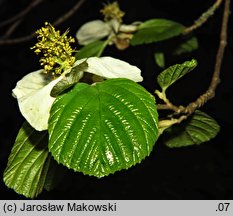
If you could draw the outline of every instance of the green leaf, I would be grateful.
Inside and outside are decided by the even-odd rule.
[[[76,59],[80,59],[85,58],[97,56],[98,54],[105,45],[105,41],[96,41],[94,42],[93,42],[83,47],[78,51],[76,55],[75,54]]]
[[[190,38],[184,42],[180,44],[179,45],[173,52],[173,55],[180,55],[182,54],[191,52],[197,49],[198,49],[198,39],[195,37],[191,37],[193,38]]]
[[[171,85],[186,74],[194,69],[197,65],[197,62],[194,58],[193,60],[184,62],[183,64],[178,64],[171,66],[160,73],[157,78],[157,81],[160,86],[163,90],[164,91]]]
[[[205,113],[198,110],[197,109],[190,119],[179,125],[175,125],[165,131],[163,137],[164,137],[164,141],[167,146],[171,148],[188,146],[196,144],[197,145],[208,141],[216,136],[220,129],[220,127],[216,121],[211,117]]]
[[[158,66],[162,68],[166,67],[165,66],[165,60],[164,53],[160,52],[155,52],[154,55],[155,61]]]
[[[52,96],[50,97],[56,97],[60,94],[64,92],[66,90],[71,87],[75,84],[82,78],[83,74],[83,73],[88,66],[88,63],[85,61],[80,64],[72,68],[73,69],[69,72],[71,73],[66,74],[64,78],[55,85],[51,91],[50,95]]]
[[[164,19],[153,19],[146,21],[139,26],[139,30],[135,33],[131,41],[131,45],[138,45],[145,44],[162,41],[177,36],[183,32],[184,26],[181,24],[170,20]]]
[[[44,184],[50,161],[49,153],[47,147],[48,141],[47,132],[39,132],[32,128],[28,123],[24,123],[21,129],[20,129],[8,160],[8,163],[4,173],[4,182],[8,187],[14,189],[18,193],[30,198],[36,197],[43,189]]]
[[[94,85],[90,85],[83,83],[79,83],[68,93],[58,97],[51,108],[51,113],[49,121],[49,149],[55,159],[56,160],[69,168],[91,175],[98,177],[102,177],[119,170],[126,169],[139,162],[149,155],[158,136],[158,117],[154,97],[138,84],[128,79],[111,79]]]

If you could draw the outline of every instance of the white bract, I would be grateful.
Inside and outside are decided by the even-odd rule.
[[[110,34],[111,30],[111,27],[106,23],[101,20],[94,20],[83,25],[76,34],[76,38],[77,38],[80,45],[86,45],[96,40],[102,39],[103,38]]]
[[[64,78],[64,74],[68,72],[66,71],[55,80],[49,79],[47,75],[41,70],[37,70],[39,71],[32,72],[25,76],[19,81],[18,81],[16,86],[13,90],[13,96],[17,98],[20,110],[22,114],[28,122],[34,128],[39,131],[47,130],[48,126],[48,121],[51,107],[53,103],[56,98],[50,96],[50,92],[56,84]],[[130,65],[126,62],[110,57],[103,57],[99,58],[93,57],[86,59],[82,59],[75,62],[74,67],[87,59],[88,67],[85,71],[106,78],[127,78],[133,81],[137,82],[141,82],[143,79],[141,75],[141,70],[135,66]]]
[[[101,20],[94,20],[86,23],[80,27],[76,34],[76,37],[80,45],[86,45],[90,43],[108,36],[115,35],[119,32],[127,33],[136,31],[140,22],[136,22],[129,25],[122,24],[118,21],[114,19],[111,20],[107,22],[105,22]]]

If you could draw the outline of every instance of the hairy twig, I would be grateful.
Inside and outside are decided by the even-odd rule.
[[[198,97],[196,101],[192,102],[185,107],[179,106],[179,107],[174,105],[169,101],[164,100],[166,104],[159,105],[158,109],[165,109],[174,111],[174,114],[178,114],[183,113],[178,119],[172,119],[170,120],[171,125],[179,123],[186,119],[190,115],[197,109],[205,104],[208,100],[212,99],[215,95],[215,92],[217,87],[220,82],[220,75],[221,67],[223,59],[225,48],[227,44],[227,35],[228,23],[230,12],[230,0],[225,0],[224,10],[223,14],[223,18],[221,27],[220,40],[219,47],[216,56],[216,58],[214,70],[212,77],[211,82],[206,92]],[[167,124],[169,124],[168,119],[166,123]]]
[[[184,108],[182,107],[183,106],[179,107],[171,103],[167,97],[165,91],[159,92],[161,91],[156,90],[155,93],[160,99],[164,101],[164,104],[158,104],[157,107],[158,110],[172,110],[176,113],[180,113],[180,110]]]
[[[52,24],[53,26],[57,26],[59,25],[68,19],[83,5],[86,0],[80,0],[73,6],[71,10],[70,10],[59,18],[54,22]],[[0,45],[13,44],[15,44],[25,42],[30,40],[34,38],[35,37],[35,33],[34,31],[28,35],[21,37],[10,39],[8,39],[0,40]]]
[[[227,29],[230,12],[230,0],[225,0],[225,4],[224,8],[222,24],[221,28],[220,39],[219,47],[217,52],[215,66],[211,82],[207,91],[203,94],[195,101],[189,104],[184,110],[184,112],[189,114],[193,113],[196,109],[200,107],[215,96],[215,92],[217,87],[220,82],[220,72],[224,54],[225,48],[227,44]]]
[[[44,1],[46,0],[34,0],[30,5],[20,12],[14,16],[0,23],[0,28],[9,24],[13,22],[23,18],[25,16],[35,7],[39,4],[43,2]]]
[[[157,109],[160,110],[172,110],[177,113],[179,112],[179,108],[170,102],[171,103],[161,104],[157,104]]]
[[[183,32],[184,35],[188,34],[194,30],[201,26],[207,21],[209,17],[211,17],[214,13],[219,7],[223,1],[224,0],[216,0],[216,2],[205,12],[195,21],[193,25],[190,26],[185,28]]]

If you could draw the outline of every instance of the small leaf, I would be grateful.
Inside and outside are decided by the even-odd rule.
[[[14,189],[18,193],[30,198],[36,197],[43,189],[44,184],[50,162],[50,158],[47,146],[48,142],[47,138],[47,132],[38,132],[27,123],[24,123],[21,129],[20,129],[14,145],[8,160],[8,163],[4,173],[4,182],[8,187]]]
[[[160,52],[155,52],[154,55],[155,61],[158,66],[162,68],[166,67],[165,66],[165,60],[164,53]]]
[[[71,73],[66,74],[64,78],[55,85],[51,91],[50,95],[52,96],[50,97],[55,97],[57,96],[66,90],[71,87],[75,84],[82,78],[83,74],[83,72],[87,69],[88,65],[86,61],[85,61],[80,64],[72,68],[73,69],[69,72]]]
[[[193,38],[190,38],[184,42],[180,44],[179,45],[173,52],[173,55],[180,55],[182,54],[191,52],[197,49],[198,49],[198,39],[195,37],[191,37]]]
[[[178,64],[171,66],[160,73],[157,78],[157,81],[160,86],[163,90],[164,91],[171,85],[186,74],[194,69],[197,65],[197,62],[194,58],[193,60],[184,62],[183,64]]]
[[[184,26],[181,24],[170,20],[164,19],[153,19],[146,21],[139,26],[139,30],[135,33],[131,41],[131,45],[138,45],[145,44],[162,41],[177,36],[183,32]]]
[[[76,59],[80,59],[84,58],[93,57],[97,56],[100,51],[105,45],[105,41],[98,41],[100,40],[93,42],[83,47],[78,51],[76,55],[75,54]]]
[[[197,145],[208,141],[216,136],[220,129],[220,127],[216,121],[211,117],[205,113],[198,110],[197,109],[190,119],[185,122],[178,125],[173,126],[165,131],[163,137],[164,135],[164,141],[167,146],[171,148],[188,146],[196,144]]]
[[[111,79],[91,86],[84,83],[79,83],[68,93],[58,97],[52,107],[49,122],[49,149],[55,159],[56,160],[69,168],[91,175],[98,177],[106,176],[118,170],[126,169],[139,162],[149,155],[158,136],[158,117],[154,97],[138,84],[128,79]]]

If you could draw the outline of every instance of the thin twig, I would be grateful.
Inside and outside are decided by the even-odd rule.
[[[178,107],[172,104],[172,105],[171,107],[171,103],[169,104],[157,104],[157,109],[160,110],[174,110],[172,111],[177,112],[178,108]]]
[[[196,101],[189,104],[185,109],[185,113],[189,113],[189,114],[193,113],[196,109],[200,107],[215,96],[215,93],[216,89],[220,82],[220,75],[221,67],[223,59],[225,48],[227,44],[227,35],[228,23],[230,12],[230,0],[225,0],[224,10],[220,36],[220,41],[218,50],[216,55],[216,59],[215,66],[211,82],[206,92],[199,97]]]
[[[211,17],[214,13],[216,9],[218,9],[223,1],[224,0],[216,0],[216,2],[205,12],[195,21],[193,25],[190,26],[185,28],[183,32],[184,35],[189,33],[201,26],[207,21],[209,17]],[[157,106],[158,110],[171,110],[175,112],[176,114],[179,113],[183,112],[186,110],[187,112],[187,107],[177,106],[173,104],[169,101],[168,102],[164,101],[167,103],[163,104],[160,104]],[[206,96],[204,93],[201,97],[199,103],[203,101],[203,97],[204,98],[208,95],[211,90],[210,89]],[[190,107],[191,105],[193,103],[190,103]],[[220,72],[220,67],[219,70]]]
[[[183,110],[183,106],[181,106],[179,107],[175,105],[171,102],[170,101],[167,97],[165,91],[160,92],[159,90],[155,90],[155,94],[162,100],[164,101],[164,104],[158,104],[157,107],[158,110],[171,110],[175,112],[173,113],[180,113],[181,110]]]
[[[29,35],[17,38],[11,39],[0,40],[0,45],[5,45],[9,44],[7,45],[12,44],[16,44],[28,41],[34,38],[35,36],[35,32],[34,32],[30,34]]]
[[[44,1],[46,0],[35,0],[33,1],[32,2],[32,3],[22,11],[17,14],[14,16],[0,23],[0,28],[9,24],[15,21],[20,19],[25,16],[35,7],[39,4],[43,2]]]
[[[166,104],[157,104],[157,109],[160,110],[171,110],[175,112],[177,114],[181,113],[184,109],[184,107],[182,106],[177,106],[173,104],[169,101],[167,101]]]
[[[1,40],[9,38],[16,29],[20,24],[22,22],[23,18],[18,20],[12,24],[1,38],[0,37]]]
[[[217,9],[218,9],[223,1],[224,0],[216,0],[216,2],[205,12],[194,22],[194,24],[189,27],[186,27],[183,32],[183,35],[189,34],[189,33],[203,25],[208,19],[208,18],[212,16],[216,10]]]
[[[227,35],[228,23],[230,12],[230,0],[225,0],[224,10],[223,14],[223,18],[221,27],[220,40],[219,47],[216,56],[215,66],[211,81],[209,86],[206,92],[200,96],[198,97],[196,101],[192,102],[187,106],[182,108],[181,106],[179,107],[173,105],[173,103],[171,107],[171,103],[169,100],[169,104],[163,104],[165,105],[158,107],[161,109],[169,109],[174,111],[175,113],[174,114],[178,113],[182,113],[186,114],[179,117],[181,118],[175,119],[178,121],[176,122],[172,118],[171,124],[173,124],[173,122],[177,123],[179,123],[183,121],[197,109],[205,104],[206,102],[214,97],[216,89],[220,82],[220,77],[221,65],[222,65],[225,48],[227,44]],[[176,108],[180,108],[178,112],[176,112]]]
[[[80,0],[78,3],[73,6],[71,10],[70,10],[59,18],[51,25],[56,26],[57,26],[64,22],[65,21],[69,18],[83,5],[86,0]],[[0,40],[0,45],[13,44],[21,43],[24,42],[28,41],[34,38],[35,37],[35,33],[33,30],[33,32],[26,36],[10,39]]]
[[[73,6],[71,10],[70,10],[62,16],[56,20],[53,24],[53,26],[57,26],[59,25],[71,17],[80,7],[84,4],[86,0],[79,0],[81,1],[77,1],[79,2]]]

